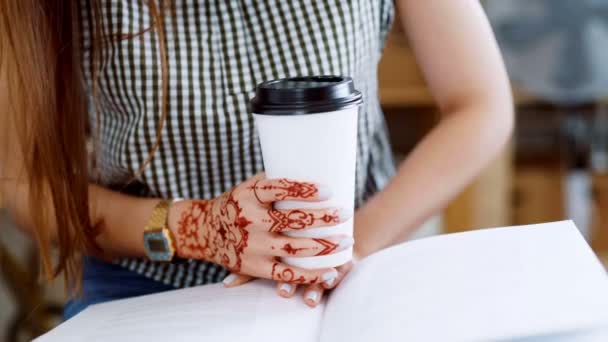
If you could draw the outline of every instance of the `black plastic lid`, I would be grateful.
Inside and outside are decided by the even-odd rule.
[[[334,111],[362,104],[362,96],[360,92],[355,90],[353,81],[350,77],[336,76],[308,76],[280,79],[263,82],[257,86],[255,96],[251,101],[251,111],[256,114],[275,115],[298,115]]]

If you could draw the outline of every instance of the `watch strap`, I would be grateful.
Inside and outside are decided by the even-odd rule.
[[[160,230],[166,228],[167,222],[168,212],[171,205],[174,202],[170,200],[160,200],[154,208],[150,218],[146,227],[145,226],[145,231],[155,231]]]

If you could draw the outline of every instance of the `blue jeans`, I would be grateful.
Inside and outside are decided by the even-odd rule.
[[[72,317],[90,305],[113,300],[120,299],[155,293],[174,289],[174,287],[153,280],[115,264],[106,263],[91,257],[85,257],[83,271],[82,295],[68,301],[64,308],[63,318],[66,320]]]

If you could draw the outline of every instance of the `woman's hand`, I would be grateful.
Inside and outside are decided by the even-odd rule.
[[[337,267],[338,275],[335,279],[319,284],[311,284],[306,286],[303,293],[304,302],[311,307],[316,307],[320,302],[326,290],[330,290],[336,287],[353,266],[352,261],[342,266]],[[297,285],[283,282],[277,282],[277,291],[279,295],[285,298],[289,298],[293,297],[297,289]]]
[[[324,201],[331,195],[328,190],[316,184],[283,179],[273,180],[264,179],[261,174],[246,181],[213,200],[188,200],[175,203],[169,216],[169,226],[175,236],[177,255],[183,258],[204,260],[220,264],[235,273],[256,277],[271,279],[291,284],[320,284],[325,282],[336,283],[340,273],[334,268],[310,270],[289,266],[277,261],[276,257],[301,257],[325,255],[341,251],[351,246],[353,239],[347,236],[339,236],[320,239],[291,237],[281,234],[285,232],[335,225],[349,219],[353,213],[338,208],[316,209],[299,209],[281,210],[273,208],[273,202],[285,200],[310,201]]]
[[[338,275],[337,277],[324,282],[320,284],[312,284],[306,285],[303,294],[304,302],[309,306],[313,308],[319,304],[326,290],[330,290],[336,287],[341,282],[344,277],[352,268],[354,264],[352,261],[342,266],[336,268]],[[255,279],[255,277],[242,274],[232,273],[225,279],[224,284],[228,287],[233,287],[241,285]],[[277,292],[279,296],[286,298],[290,298],[294,296],[296,292],[298,284],[279,281],[277,283]]]

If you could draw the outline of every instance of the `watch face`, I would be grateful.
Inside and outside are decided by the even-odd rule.
[[[146,251],[147,256],[153,261],[171,261],[173,257],[173,249],[171,248],[169,238],[165,235],[163,231],[159,231],[149,232],[149,231],[144,233],[144,244]]]
[[[150,251],[156,253],[161,252],[165,252],[166,250],[165,242],[166,241],[152,238],[148,240],[148,246]]]

